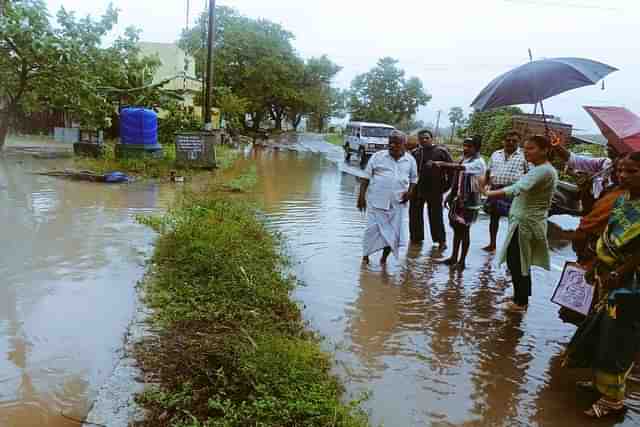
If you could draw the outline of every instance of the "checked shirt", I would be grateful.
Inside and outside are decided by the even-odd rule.
[[[521,150],[519,149],[507,158],[503,149],[494,152],[491,157],[488,168],[490,172],[490,184],[494,187],[501,187],[511,185],[517,181],[528,172],[528,165]]]

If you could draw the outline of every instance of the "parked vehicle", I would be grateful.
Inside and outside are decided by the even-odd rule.
[[[353,153],[357,153],[359,157],[361,167],[365,167],[370,156],[376,152],[387,148],[388,144],[388,137],[395,128],[389,125],[379,123],[357,122],[349,122],[346,127],[344,134],[344,140],[345,160],[349,161]]]

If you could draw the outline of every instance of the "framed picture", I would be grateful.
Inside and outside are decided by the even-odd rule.
[[[586,316],[589,312],[594,294],[594,287],[588,283],[585,278],[586,271],[578,264],[574,262],[566,262],[558,284],[551,299],[552,302]]]

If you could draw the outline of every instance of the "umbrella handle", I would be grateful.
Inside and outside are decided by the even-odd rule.
[[[548,124],[546,119],[546,115],[544,109],[543,101],[541,100],[539,101],[543,118],[543,120],[545,128],[545,136],[550,139],[550,132]]]

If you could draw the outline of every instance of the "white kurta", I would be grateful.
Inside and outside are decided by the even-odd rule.
[[[367,192],[367,227],[364,234],[363,243],[363,255],[368,256],[386,247],[390,247],[394,255],[398,254],[399,249],[405,241],[402,237],[402,228],[408,213],[408,203],[401,203],[402,196],[409,188],[410,184],[416,184],[418,179],[416,161],[410,154],[404,154],[400,159],[396,160],[386,150],[375,153],[369,161],[365,170],[369,185]]]

